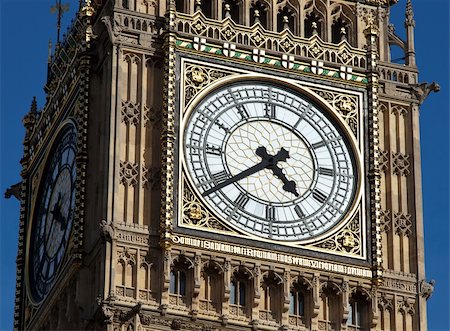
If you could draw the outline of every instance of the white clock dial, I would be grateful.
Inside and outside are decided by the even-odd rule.
[[[220,88],[203,99],[188,116],[185,124],[184,141],[185,166],[192,182],[212,210],[236,228],[250,234],[265,238],[283,241],[299,241],[311,239],[329,230],[341,220],[352,205],[357,189],[357,174],[354,154],[346,137],[342,134],[342,130],[326,112],[297,92],[273,84],[249,81]]]

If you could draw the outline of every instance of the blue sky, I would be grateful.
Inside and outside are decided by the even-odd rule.
[[[37,96],[39,109],[44,105],[45,99],[43,88],[46,78],[46,68],[48,49],[48,40],[56,40],[56,16],[50,13],[50,8],[56,1],[38,0],[0,0],[0,7],[0,159],[1,180],[0,191],[0,248],[1,252],[0,275],[1,292],[0,299],[0,330],[12,330],[15,281],[15,260],[17,252],[18,223],[19,219],[19,203],[14,199],[4,200],[3,193],[7,187],[20,181],[20,160],[23,150],[24,131],[21,120],[29,109],[33,96]],[[432,94],[421,107],[421,131],[426,269],[428,279],[436,279],[435,292],[428,302],[428,312],[429,330],[450,330],[449,319],[449,163],[449,40],[449,0],[413,0],[416,23],[416,50],[421,82],[437,81],[441,87],[441,92]],[[401,0],[392,9],[392,21],[395,25],[397,34],[404,36],[403,27],[405,0]],[[78,0],[67,0],[72,11],[78,7]]]

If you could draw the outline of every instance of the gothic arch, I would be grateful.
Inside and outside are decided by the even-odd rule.
[[[272,10],[273,10],[271,2],[266,0],[251,0],[250,3],[250,26],[252,26],[258,22],[267,30],[272,30]],[[260,11],[259,12],[259,17],[256,16],[256,10]]]
[[[330,19],[332,26],[332,34],[331,38],[332,42],[338,43],[342,40],[341,37],[341,33],[340,29],[344,27],[346,35],[345,38],[351,45],[355,45],[356,41],[355,39],[356,33],[356,17],[352,9],[346,5],[340,3],[336,3],[330,6]]]
[[[289,29],[293,34],[298,35],[300,34],[300,23],[299,25],[301,19],[300,14],[300,10],[301,6],[298,0],[284,0],[277,4],[277,22],[276,27],[278,32],[283,31],[286,23],[287,23]],[[284,16],[288,16],[288,20],[287,22],[283,22]]]
[[[326,37],[327,33],[326,29],[327,25],[327,7],[322,0],[311,0],[305,3],[302,20],[303,24],[303,36],[309,38],[314,34],[314,28],[310,25],[313,23],[317,23],[317,34],[321,39],[327,41]]]

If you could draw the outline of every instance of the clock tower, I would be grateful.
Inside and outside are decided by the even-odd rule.
[[[440,90],[437,84],[420,83],[415,60],[412,1],[406,0],[406,42],[397,36],[388,17],[393,0],[166,0],[84,0],[65,39],[57,44],[49,62],[46,105],[38,111],[35,101],[24,120],[26,129],[20,197],[21,210],[15,315],[15,329],[124,330],[427,330],[426,302],[434,287],[426,280],[424,264],[419,124],[419,107],[430,92]],[[395,63],[391,58],[395,47],[404,53],[404,64]]]

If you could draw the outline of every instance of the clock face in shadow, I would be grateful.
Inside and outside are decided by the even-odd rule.
[[[184,160],[186,169],[191,181],[210,209],[234,227],[255,236],[280,241],[295,242],[314,238],[328,231],[341,221],[353,204],[358,184],[355,155],[347,138],[337,121],[324,110],[298,92],[277,85],[264,82],[248,81],[224,86],[206,96],[191,112],[185,121],[184,140]]]
[[[76,158],[76,132],[72,126],[68,126],[60,134],[49,157],[37,199],[31,233],[29,268],[31,292],[34,300],[40,302],[45,298],[54,282],[64,258],[72,226],[75,202]]]

